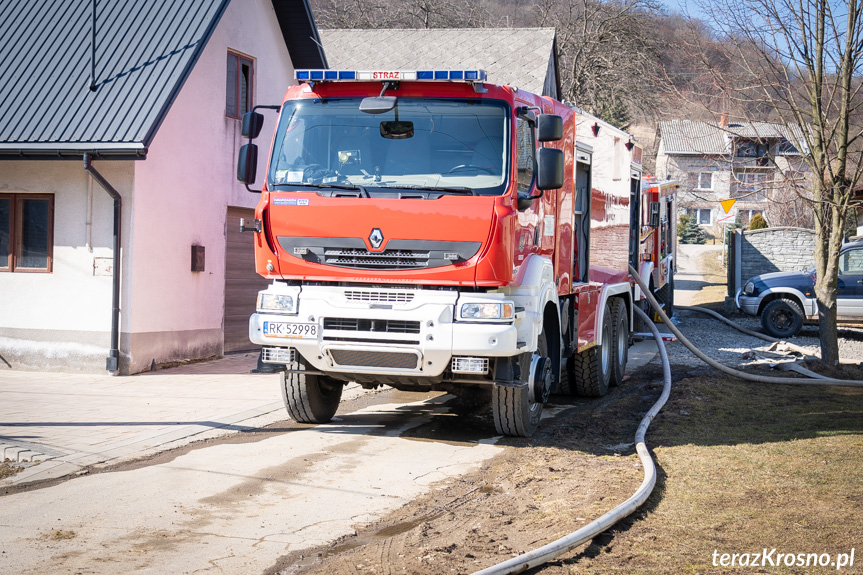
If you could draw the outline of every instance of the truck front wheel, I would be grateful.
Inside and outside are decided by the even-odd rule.
[[[343,387],[343,383],[321,376],[302,373],[295,373],[281,372],[280,377],[280,386],[284,403],[290,417],[300,423],[325,423],[331,420],[337,410],[340,400]],[[305,362],[299,362],[299,369],[306,370]]]
[[[530,380],[534,353],[523,353],[519,358],[520,378],[529,384],[515,387],[496,385],[492,388],[492,409],[496,431],[500,434],[509,436],[528,437],[537,429],[541,416],[544,402],[550,391],[552,379],[551,374],[551,361],[548,356],[549,347],[544,327],[538,338],[536,354],[542,359],[536,365],[545,367],[535,374],[539,379],[532,394]]]

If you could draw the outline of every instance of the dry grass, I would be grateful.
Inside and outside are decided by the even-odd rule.
[[[23,468],[12,464],[8,462],[0,462],[0,479],[2,479],[14,475],[20,471]]]
[[[676,382],[673,398],[647,434],[660,468],[660,481],[647,509],[608,540],[605,552],[590,556],[586,553],[573,563],[571,572],[626,573],[816,573],[836,568],[768,567],[764,570],[713,566],[713,553],[752,553],[776,548],[778,553],[848,553],[860,544],[860,518],[863,514],[863,468],[858,464],[863,443],[863,391],[837,388],[774,386],[722,381],[714,378],[696,377]],[[863,561],[857,556],[854,567],[844,568],[842,573],[860,573]]]

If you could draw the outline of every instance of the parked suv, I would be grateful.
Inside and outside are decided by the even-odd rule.
[[[815,268],[804,271],[768,273],[753,277],[737,292],[735,301],[738,309],[750,315],[760,316],[763,328],[769,335],[779,338],[787,338],[796,335],[804,323],[818,323],[817,303],[814,289],[815,279]],[[837,300],[837,321],[863,323],[863,240],[843,244],[840,252]]]

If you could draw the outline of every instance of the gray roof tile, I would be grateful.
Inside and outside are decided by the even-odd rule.
[[[709,155],[729,153],[728,139],[720,128],[702,122],[686,120],[672,120],[660,122],[660,130],[664,151],[668,154],[705,154]]]
[[[555,28],[474,28],[469,29],[344,29],[319,31],[329,65],[332,69],[351,69],[366,70],[374,68],[383,68],[407,70],[424,69],[485,69],[490,83],[515,86],[542,95],[550,60],[554,55]]]
[[[90,90],[92,16],[90,0],[69,0],[59,3],[48,0],[8,0],[0,4],[0,36],[7,39],[0,48],[0,125],[0,151],[8,152],[26,150],[30,153],[66,147],[101,151],[142,149],[148,145],[159,123],[223,12],[229,0],[216,0],[127,2],[123,0],[98,0],[96,35],[96,91]]]
[[[750,138],[773,139],[783,138],[796,145],[797,149],[806,150],[805,141],[798,126],[787,127],[777,123],[760,122],[730,123],[723,128],[715,125],[699,121],[683,120],[660,121],[660,129],[664,151],[668,154],[720,155],[730,153],[732,138]]]

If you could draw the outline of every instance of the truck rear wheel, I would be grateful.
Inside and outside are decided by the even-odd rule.
[[[280,387],[284,403],[290,417],[300,423],[325,423],[331,420],[337,410],[340,400],[343,387],[343,383],[322,376],[300,373],[280,372]],[[299,369],[306,370],[305,362],[299,362]]]
[[[674,300],[674,280],[673,275],[669,274],[668,280],[666,283],[655,295],[657,299],[663,306],[663,310],[668,317],[671,318],[673,314]]]
[[[540,365],[547,366],[546,372],[547,378],[544,392],[537,394],[544,397],[532,397],[530,383],[516,387],[510,387],[503,385],[495,385],[492,389],[492,409],[495,426],[497,433],[509,436],[528,437],[534,433],[538,426],[542,413],[544,401],[550,391],[551,384],[549,348],[544,327],[538,338],[536,354],[542,358]],[[534,353],[523,353],[519,358],[521,377],[526,380],[530,380],[531,366],[533,359]]]
[[[612,318],[610,310],[606,304],[603,314],[603,326],[599,344],[582,352],[573,354],[569,364],[569,372],[570,386],[574,388],[577,395],[588,397],[601,397],[607,394],[612,376],[613,341],[612,332]]]
[[[629,336],[629,325],[627,309],[625,302],[620,298],[615,298],[613,307],[612,318],[613,331],[612,336],[613,346],[614,352],[612,366],[612,374],[610,382],[610,386],[617,386],[621,384],[625,375],[626,366],[628,358]]]

